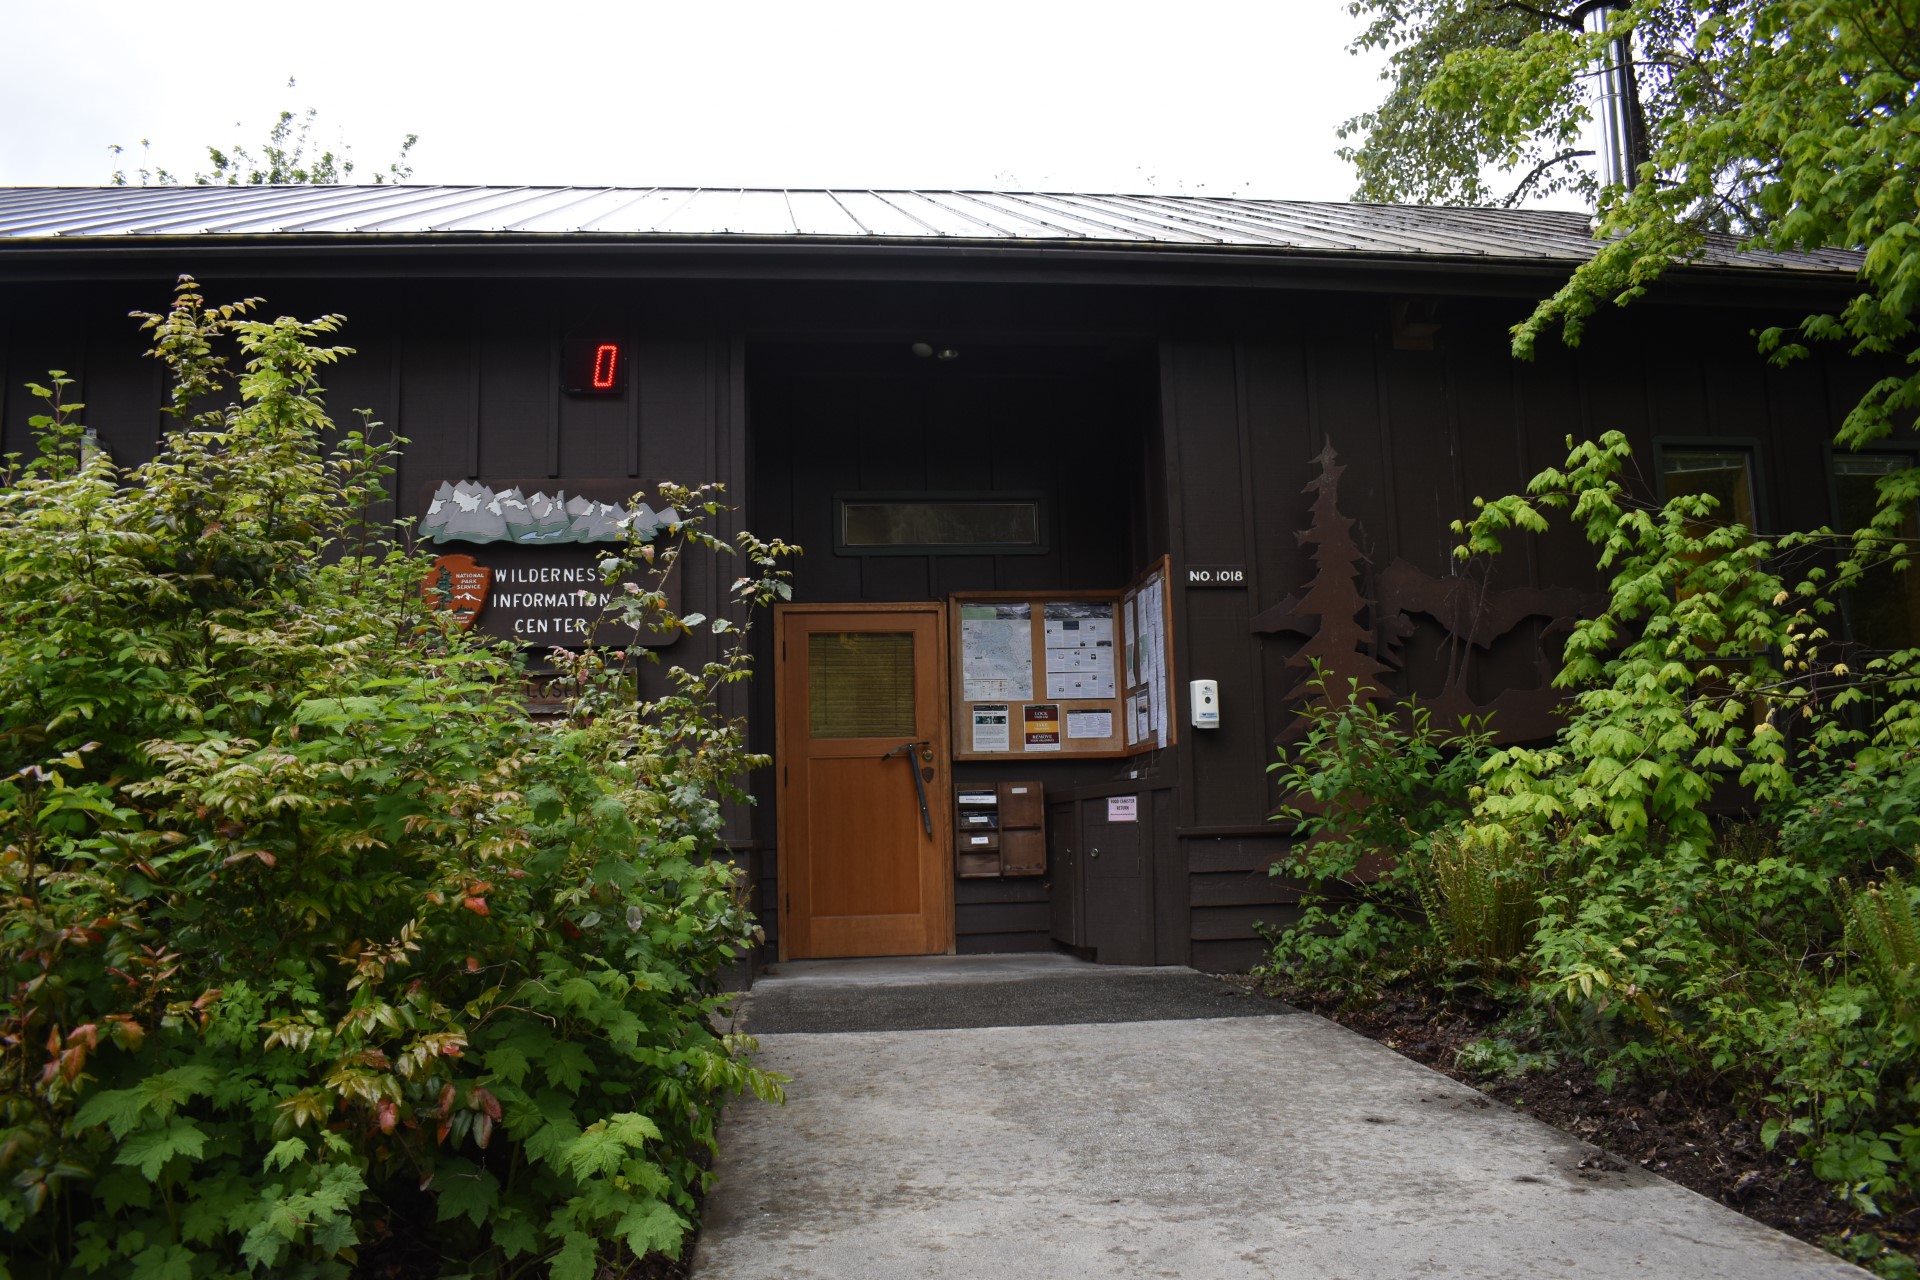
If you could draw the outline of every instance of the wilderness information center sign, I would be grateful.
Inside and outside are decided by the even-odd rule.
[[[631,532],[648,541],[679,518],[669,507],[658,511],[614,493],[607,481],[547,481],[557,491],[552,496],[513,485],[443,484],[428,497],[421,531],[448,551],[433,561],[421,585],[429,604],[455,612],[462,626],[533,647],[665,647],[678,637],[618,623],[607,607],[627,595],[623,582],[608,583],[599,565]],[[678,612],[677,579],[668,579],[669,607]]]

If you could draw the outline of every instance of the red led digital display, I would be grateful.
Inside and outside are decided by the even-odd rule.
[[[624,392],[626,370],[621,343],[586,340],[569,340],[563,344],[562,387],[568,395],[602,397],[621,396]]]

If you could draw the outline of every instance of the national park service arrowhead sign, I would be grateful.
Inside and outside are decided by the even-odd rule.
[[[443,555],[434,560],[422,588],[423,594],[431,606],[452,612],[463,629],[471,629],[486,603],[493,574],[492,569],[463,554]]]

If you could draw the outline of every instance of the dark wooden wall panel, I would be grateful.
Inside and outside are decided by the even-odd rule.
[[[640,397],[641,440],[639,474],[688,486],[731,478],[717,475],[713,429],[716,409],[712,344],[702,340],[650,340],[639,344],[633,368]]]
[[[955,926],[957,951],[962,955],[1001,952],[1046,952],[1055,949],[1050,934],[1050,906],[1048,881],[1042,878],[957,880],[956,884]]]
[[[473,478],[475,405],[471,343],[444,336],[410,337],[402,351],[402,391],[400,409],[402,428],[410,442],[395,477],[405,510],[420,512],[430,492],[441,482]]]
[[[1169,425],[1170,466],[1177,470],[1181,504],[1180,548],[1188,562],[1203,564],[1242,563],[1247,551],[1246,514],[1242,504],[1239,412],[1234,348],[1226,344],[1181,344],[1174,349],[1172,364],[1173,385],[1169,399],[1175,418]]]
[[[1284,856],[1292,841],[1276,827],[1274,835],[1265,836],[1193,838],[1184,842],[1188,870],[1195,875],[1237,872],[1266,874],[1268,868]]]
[[[1271,926],[1292,918],[1297,913],[1290,908],[1276,905],[1234,905],[1224,906],[1195,907],[1192,911],[1191,937],[1195,943],[1210,941],[1241,941],[1258,937],[1257,926],[1264,924]]]
[[[1559,347],[1545,344],[1535,360],[1512,364],[1515,428],[1522,472],[1528,479],[1550,466],[1564,465],[1567,437],[1586,437],[1584,406],[1578,393],[1573,357]],[[1515,539],[1531,542],[1533,585],[1545,587],[1582,585],[1593,581],[1593,555],[1583,536],[1556,519],[1553,534],[1536,539]]]
[[[1459,509],[1452,518],[1470,518],[1475,498],[1491,500],[1524,491],[1535,470],[1527,470],[1523,424],[1516,419],[1512,359],[1503,342],[1494,344],[1483,341],[1446,351],[1449,406],[1457,441],[1456,469],[1459,475]],[[1520,537],[1510,539],[1507,555],[1465,568],[1451,553],[1458,540],[1450,531],[1444,535],[1447,572],[1472,572],[1496,589],[1535,586],[1533,539]]]
[[[1831,522],[1833,454],[1838,450],[1832,441],[1842,417],[1832,418],[1832,429],[1824,429],[1829,421],[1827,371],[1820,361],[1803,361],[1784,369],[1767,368],[1763,377],[1775,483],[1787,488],[1789,512],[1803,512],[1817,504],[1817,514],[1804,520],[1802,528]],[[1818,484],[1809,482],[1815,476],[1822,478]]]
[[[1197,940],[1192,944],[1190,965],[1196,970],[1207,973],[1245,973],[1267,960],[1267,948],[1258,939],[1236,939],[1223,941]]]
[[[1459,449],[1449,411],[1450,389],[1440,352],[1387,351],[1382,356],[1390,437],[1393,532],[1379,546],[1375,567],[1382,570],[1394,557],[1407,560],[1429,573],[1445,574],[1449,568],[1451,540],[1448,524],[1461,515],[1465,500],[1458,487]]]
[[[1392,488],[1396,471],[1389,450],[1386,398],[1374,349],[1358,345],[1333,346],[1323,342],[1309,347],[1308,358],[1313,364],[1314,403],[1318,430],[1323,440],[1332,444],[1345,470],[1340,491],[1342,511],[1357,522],[1362,553],[1384,565],[1383,549],[1392,546],[1395,533]],[[1317,468],[1301,466],[1302,484],[1318,474]]]
[[[1264,822],[1268,808],[1266,773],[1272,735],[1263,715],[1264,699],[1256,638],[1251,634],[1248,593],[1242,590],[1184,590],[1185,650],[1179,659],[1182,683],[1172,699],[1191,769],[1189,797],[1195,827],[1235,827]],[[1221,726],[1205,730],[1191,727],[1186,714],[1188,702],[1185,679],[1213,679],[1219,682]]]
[[[141,465],[154,457],[163,427],[161,409],[165,393],[164,368],[160,361],[145,357],[147,347],[133,320],[121,325],[104,325],[105,332],[95,336],[87,363],[87,386],[82,389],[85,406],[80,419],[95,429],[116,463],[127,468]]]
[[[1144,799],[1150,802],[1152,881],[1151,887],[1155,936],[1154,951],[1155,963],[1163,965],[1188,964],[1190,951],[1190,907],[1182,846],[1177,836],[1177,796],[1169,786],[1146,792]]]
[[[480,473],[486,477],[548,477],[554,472],[549,463],[550,420],[556,411],[556,391],[549,374],[549,341],[538,331],[505,332],[489,327],[476,343],[474,352],[479,368],[480,422]],[[494,324],[517,316],[495,314]]]
[[[560,451],[560,474],[568,476],[638,476],[639,455],[634,438],[643,392],[632,367],[633,340],[621,339],[629,364],[625,397],[615,398],[558,396],[558,412]]]

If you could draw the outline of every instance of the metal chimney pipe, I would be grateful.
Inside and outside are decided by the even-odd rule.
[[[1607,42],[1597,69],[1599,88],[1597,116],[1602,129],[1599,151],[1602,185],[1631,189],[1638,181],[1637,165],[1645,158],[1630,35]],[[1589,33],[1604,32],[1612,16],[1626,5],[1618,1],[1597,4],[1587,10],[1585,20]]]

